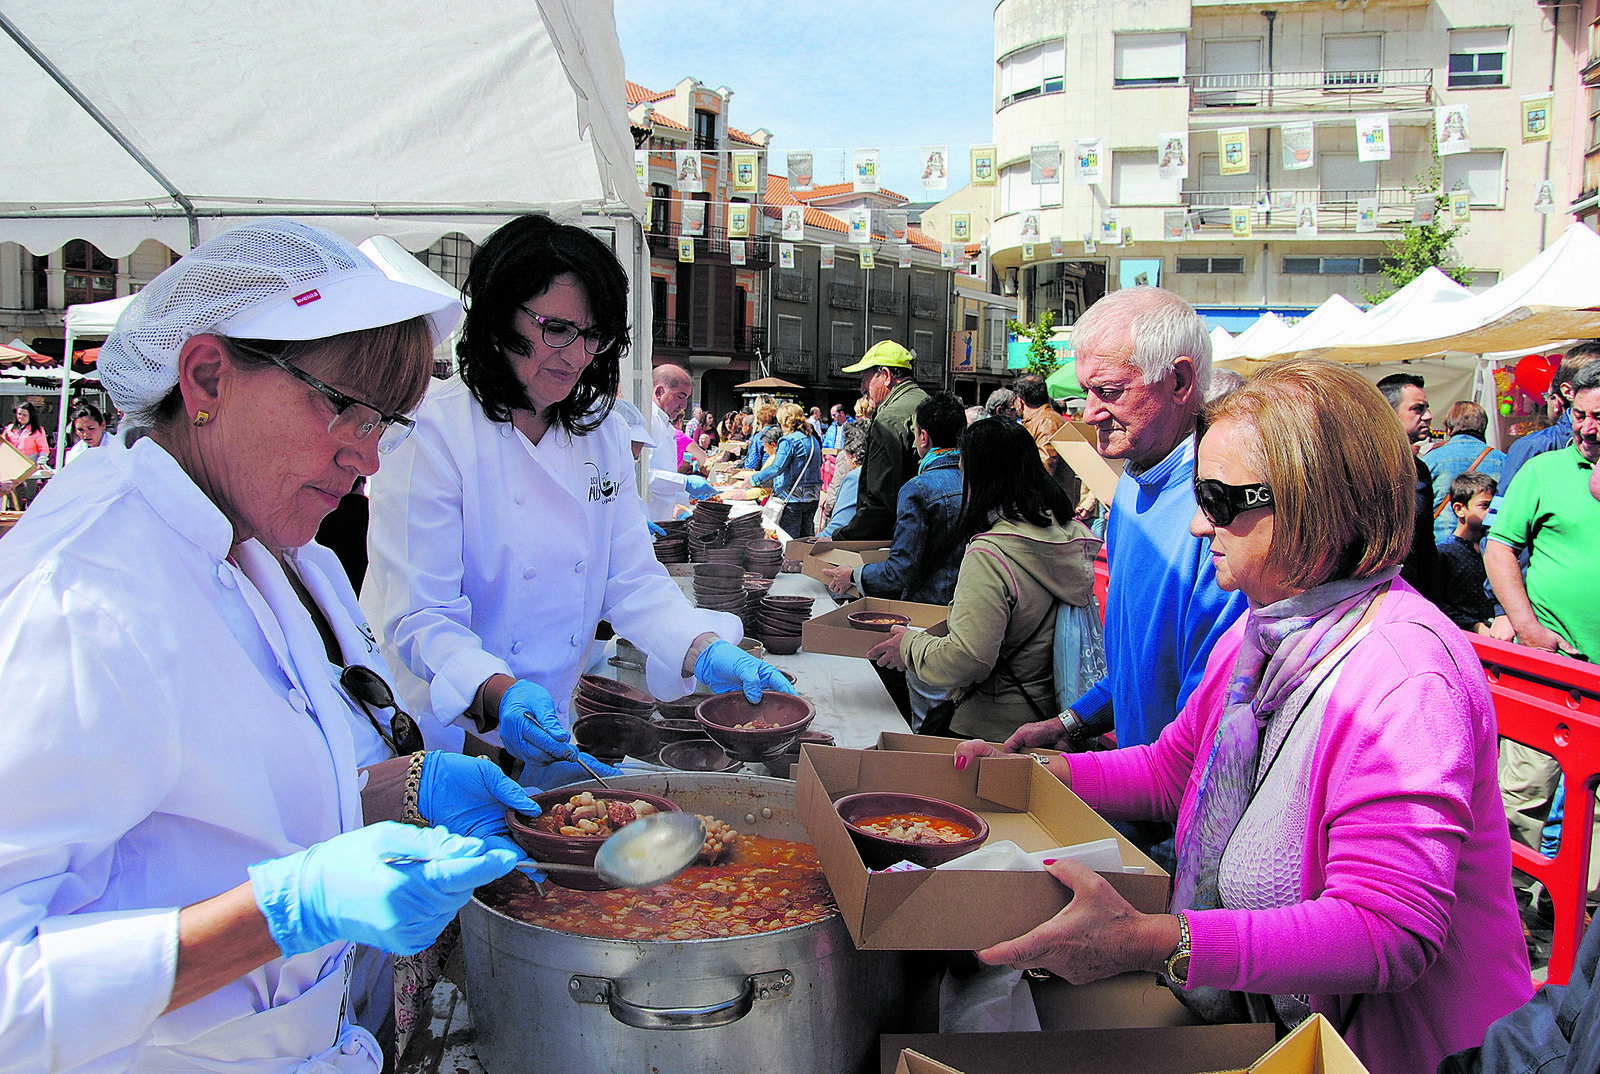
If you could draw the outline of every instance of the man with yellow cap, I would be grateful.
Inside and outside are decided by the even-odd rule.
[[[911,379],[912,354],[900,344],[885,340],[873,345],[858,362],[844,368],[841,372],[861,374],[860,393],[870,398],[877,408],[869,430],[865,457],[862,462],[858,490],[858,504],[855,516],[832,536],[837,540],[893,540],[900,487],[917,472],[918,465],[914,429],[915,410],[929,395]]]

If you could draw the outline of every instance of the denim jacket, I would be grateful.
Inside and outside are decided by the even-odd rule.
[[[773,493],[779,500],[799,502],[819,500],[822,488],[821,467],[823,457],[821,445],[816,439],[798,430],[784,435],[780,441],[771,463],[749,479],[752,486],[772,480]]]
[[[936,604],[949,604],[954,591],[964,548],[952,540],[962,501],[962,477],[955,452],[937,457],[903,486],[899,494],[893,543],[888,559],[861,567],[861,589],[868,595]],[[927,555],[942,553],[938,562],[928,562]]]

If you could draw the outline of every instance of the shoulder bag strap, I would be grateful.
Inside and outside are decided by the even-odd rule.
[[[1476,468],[1492,450],[1492,446],[1486,446],[1485,448],[1462,473],[1473,472]],[[1433,518],[1438,519],[1449,502],[1449,491],[1447,488],[1439,505],[1435,508]]]

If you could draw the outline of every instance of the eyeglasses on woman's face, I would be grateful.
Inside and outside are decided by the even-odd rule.
[[[404,442],[414,427],[414,422],[405,416],[385,413],[373,405],[358,400],[326,384],[271,352],[251,350],[251,354],[263,358],[324,396],[335,407],[335,414],[327,427],[329,434],[342,443],[353,445],[367,439],[374,431],[378,432],[377,448],[380,454],[389,454]]]
[[[1255,483],[1242,485],[1230,485],[1214,479],[1197,479],[1194,483],[1194,492],[1198,506],[1214,526],[1227,526],[1240,514],[1246,511],[1273,507],[1275,501],[1270,487],[1264,483]]]
[[[598,355],[611,348],[616,337],[593,328],[583,329],[568,321],[558,318],[542,316],[525,307],[520,308],[538,325],[542,339],[546,346],[556,349],[565,348],[581,337],[584,348],[590,355]]]

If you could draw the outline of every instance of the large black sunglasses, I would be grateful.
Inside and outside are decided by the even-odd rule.
[[[340,684],[353,698],[364,706],[393,709],[395,714],[390,721],[390,733],[386,735],[370,711],[366,712],[367,718],[384,742],[400,757],[424,750],[423,739],[416,721],[398,706],[388,685],[377,673],[362,665],[351,665],[343,669],[339,680]]]
[[[1261,508],[1271,508],[1275,501],[1270,487],[1263,483],[1240,485],[1230,485],[1214,479],[1197,479],[1194,483],[1195,498],[1200,509],[1214,526],[1225,526],[1232,522],[1240,513]]]

